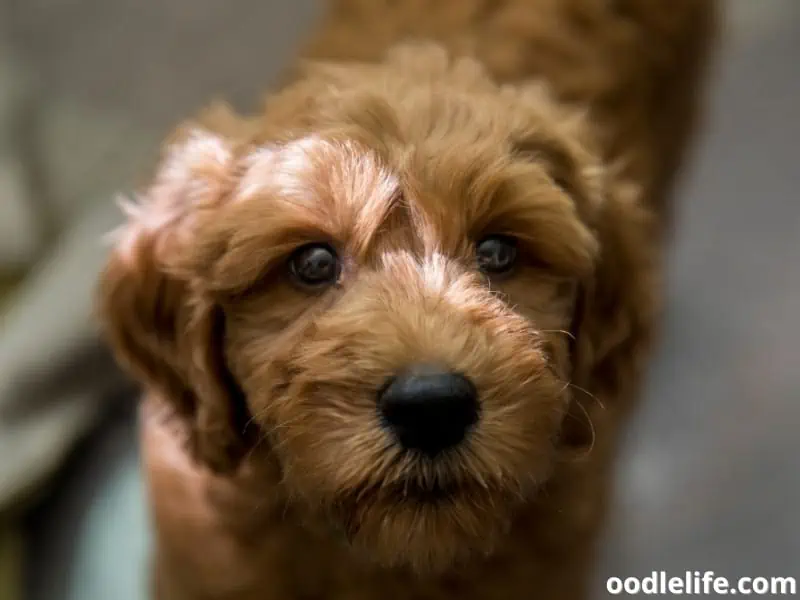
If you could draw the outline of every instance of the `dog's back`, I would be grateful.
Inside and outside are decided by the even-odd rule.
[[[542,78],[560,99],[591,109],[604,138],[607,160],[619,160],[634,180],[648,188],[653,206],[663,208],[702,109],[704,77],[716,29],[716,3],[712,0],[373,0],[333,0],[321,26],[302,53],[309,58],[328,60],[379,60],[391,45],[408,39],[435,40],[456,54],[475,55],[500,82],[513,82],[533,78]]]

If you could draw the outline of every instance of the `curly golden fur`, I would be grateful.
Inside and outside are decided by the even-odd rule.
[[[604,512],[615,440],[634,399],[657,319],[661,249],[669,191],[700,107],[701,78],[713,24],[713,4],[705,0],[336,0],[295,68],[259,114],[245,118],[218,104],[176,131],[148,189],[130,206],[101,283],[101,308],[109,339],[120,360],[148,390],[143,412],[143,453],[157,533],[155,593],[160,600],[541,598],[560,600],[585,598],[595,539]],[[379,414],[375,400],[391,377],[417,364],[437,365],[470,378],[479,399],[479,416],[462,442],[433,457],[404,448]],[[292,257],[309,244],[321,244],[341,262],[336,280],[319,289],[299,284]],[[514,241],[517,260],[513,270],[500,276],[478,269],[474,246],[488,235]]]

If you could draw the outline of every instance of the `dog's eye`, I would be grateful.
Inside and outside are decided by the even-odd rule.
[[[516,240],[507,236],[497,235],[493,235],[485,238],[478,243],[476,250],[478,267],[484,272],[488,274],[500,274],[507,273],[514,265],[517,255],[517,249]]]
[[[338,279],[341,271],[340,262],[335,250],[326,244],[308,244],[297,249],[291,256],[289,260],[289,266],[290,272],[296,282],[305,287],[318,288],[334,284]]]

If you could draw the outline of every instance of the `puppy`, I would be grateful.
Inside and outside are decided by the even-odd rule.
[[[636,395],[658,314],[660,251],[669,214],[667,198],[701,105],[702,76],[713,28],[713,5],[705,0],[439,0],[434,2],[337,0],[280,90],[268,98],[261,113],[245,119],[219,104],[180,128],[169,142],[152,184],[130,205],[101,282],[101,310],[109,340],[122,364],[147,388],[141,419],[144,463],[156,528],[155,597],[163,600],[584,598],[609,486],[615,440]]]

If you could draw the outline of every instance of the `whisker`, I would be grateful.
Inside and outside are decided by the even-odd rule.
[[[574,334],[566,330],[554,329],[552,330],[542,330],[539,332],[546,334],[556,334],[554,333],[562,334],[566,336],[576,342],[576,338]]]
[[[571,387],[580,392],[581,392],[593,400],[605,411],[606,407],[602,401],[594,394],[593,394],[584,388],[570,382],[568,382],[567,386]]]
[[[589,455],[592,451],[594,447],[596,439],[596,431],[593,423],[586,408],[578,401],[577,405],[581,410],[586,418],[588,424],[590,429],[591,435],[591,441],[588,448],[585,452],[582,457],[584,458]]]

